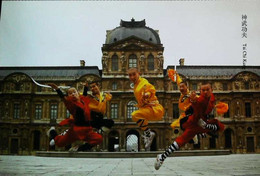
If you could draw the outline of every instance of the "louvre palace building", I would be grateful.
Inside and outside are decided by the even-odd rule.
[[[144,151],[143,133],[131,119],[131,113],[137,109],[131,82],[128,77],[127,70],[132,67],[138,68],[142,76],[155,86],[158,99],[165,109],[165,113],[162,121],[153,121],[149,123],[151,130],[157,133],[150,150],[155,151],[164,150],[178,136],[182,133],[181,129],[171,129],[170,124],[179,117],[178,102],[180,95],[177,84],[172,82],[167,75],[167,69],[175,67],[170,65],[164,69],[164,48],[159,35],[159,31],[146,26],[145,20],[139,21],[132,20],[128,21],[121,20],[119,27],[106,31],[106,40],[102,47],[101,69],[96,66],[86,66],[85,61],[81,60],[78,66],[54,66],[20,67],[0,67],[0,154],[32,155],[37,151],[50,151],[49,138],[46,134],[50,126],[55,126],[59,134],[69,127],[59,127],[58,123],[70,116],[59,96],[52,89],[38,86],[33,82],[31,78],[42,84],[53,82],[61,86],[72,86],[83,92],[82,82],[86,81],[101,80],[101,89],[105,92],[110,92],[113,96],[112,100],[107,103],[107,111],[105,117],[114,120],[115,124],[109,132],[103,134],[103,143],[93,149],[96,151],[108,151],[112,152],[119,151]],[[216,137],[207,136],[207,138],[199,139],[199,145],[187,144],[181,150],[210,150],[227,149],[235,153],[260,153],[260,66],[193,66],[185,65],[185,59],[181,58],[179,64],[176,69],[182,78],[188,82],[189,90],[199,90],[201,83],[207,81],[212,83],[216,102],[222,101],[228,103],[229,111],[221,117],[217,117],[216,113],[212,114],[225,124],[225,130]],[[55,147],[55,151],[66,151],[69,147],[61,148]]]

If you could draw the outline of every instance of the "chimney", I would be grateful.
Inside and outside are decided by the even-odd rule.
[[[84,60],[80,60],[80,66],[83,67],[85,66],[85,61]]]
[[[179,60],[179,62],[180,66],[184,66],[184,60],[186,59],[182,58]]]

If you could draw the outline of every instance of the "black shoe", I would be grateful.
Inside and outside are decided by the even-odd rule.
[[[93,146],[87,143],[84,144],[78,147],[77,151],[90,151],[91,150]]]
[[[218,138],[218,136],[219,136],[217,132],[208,132],[207,134],[214,138]]]

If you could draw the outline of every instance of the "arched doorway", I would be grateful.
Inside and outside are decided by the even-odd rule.
[[[108,151],[111,152],[119,151],[119,133],[116,131],[111,131],[108,136]]]
[[[226,129],[224,133],[225,137],[225,148],[227,149],[231,149],[232,147],[232,131],[229,127],[228,129]]]
[[[40,150],[40,131],[36,130],[33,132],[33,150]]]
[[[126,151],[131,152],[138,152],[140,148],[139,145],[139,133],[135,130],[131,130],[127,132],[126,137]]]

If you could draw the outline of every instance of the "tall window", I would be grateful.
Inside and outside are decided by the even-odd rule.
[[[227,83],[223,83],[223,91],[229,90],[228,89],[228,87]]]
[[[178,103],[173,103],[173,118],[176,119],[179,117],[179,112]]]
[[[118,71],[118,56],[117,55],[113,55],[112,58],[112,71]]]
[[[245,113],[246,117],[251,117],[251,104],[248,102],[246,102],[245,105]]]
[[[133,54],[129,56],[129,68],[134,68],[132,67],[137,68],[137,56],[134,54]]]
[[[20,104],[16,103],[14,105],[14,114],[13,118],[15,119],[19,119],[20,117]]]
[[[116,103],[111,103],[111,118],[114,119],[118,118],[118,104]]]
[[[138,109],[135,105],[138,103],[135,101],[130,101],[127,105],[127,118],[130,119],[132,118],[131,114],[133,114],[131,113]]]
[[[148,70],[154,70],[154,57],[151,53],[148,57]]]
[[[35,119],[41,119],[42,117],[42,105],[41,104],[37,104],[35,107]]]
[[[112,90],[117,90],[117,84],[118,83],[114,82],[112,84]]]
[[[197,84],[196,83],[192,83],[192,90],[196,91],[197,89]]]
[[[57,119],[58,111],[57,113],[58,109],[58,105],[56,104],[52,104],[50,110],[51,108],[50,113],[50,119]]]

